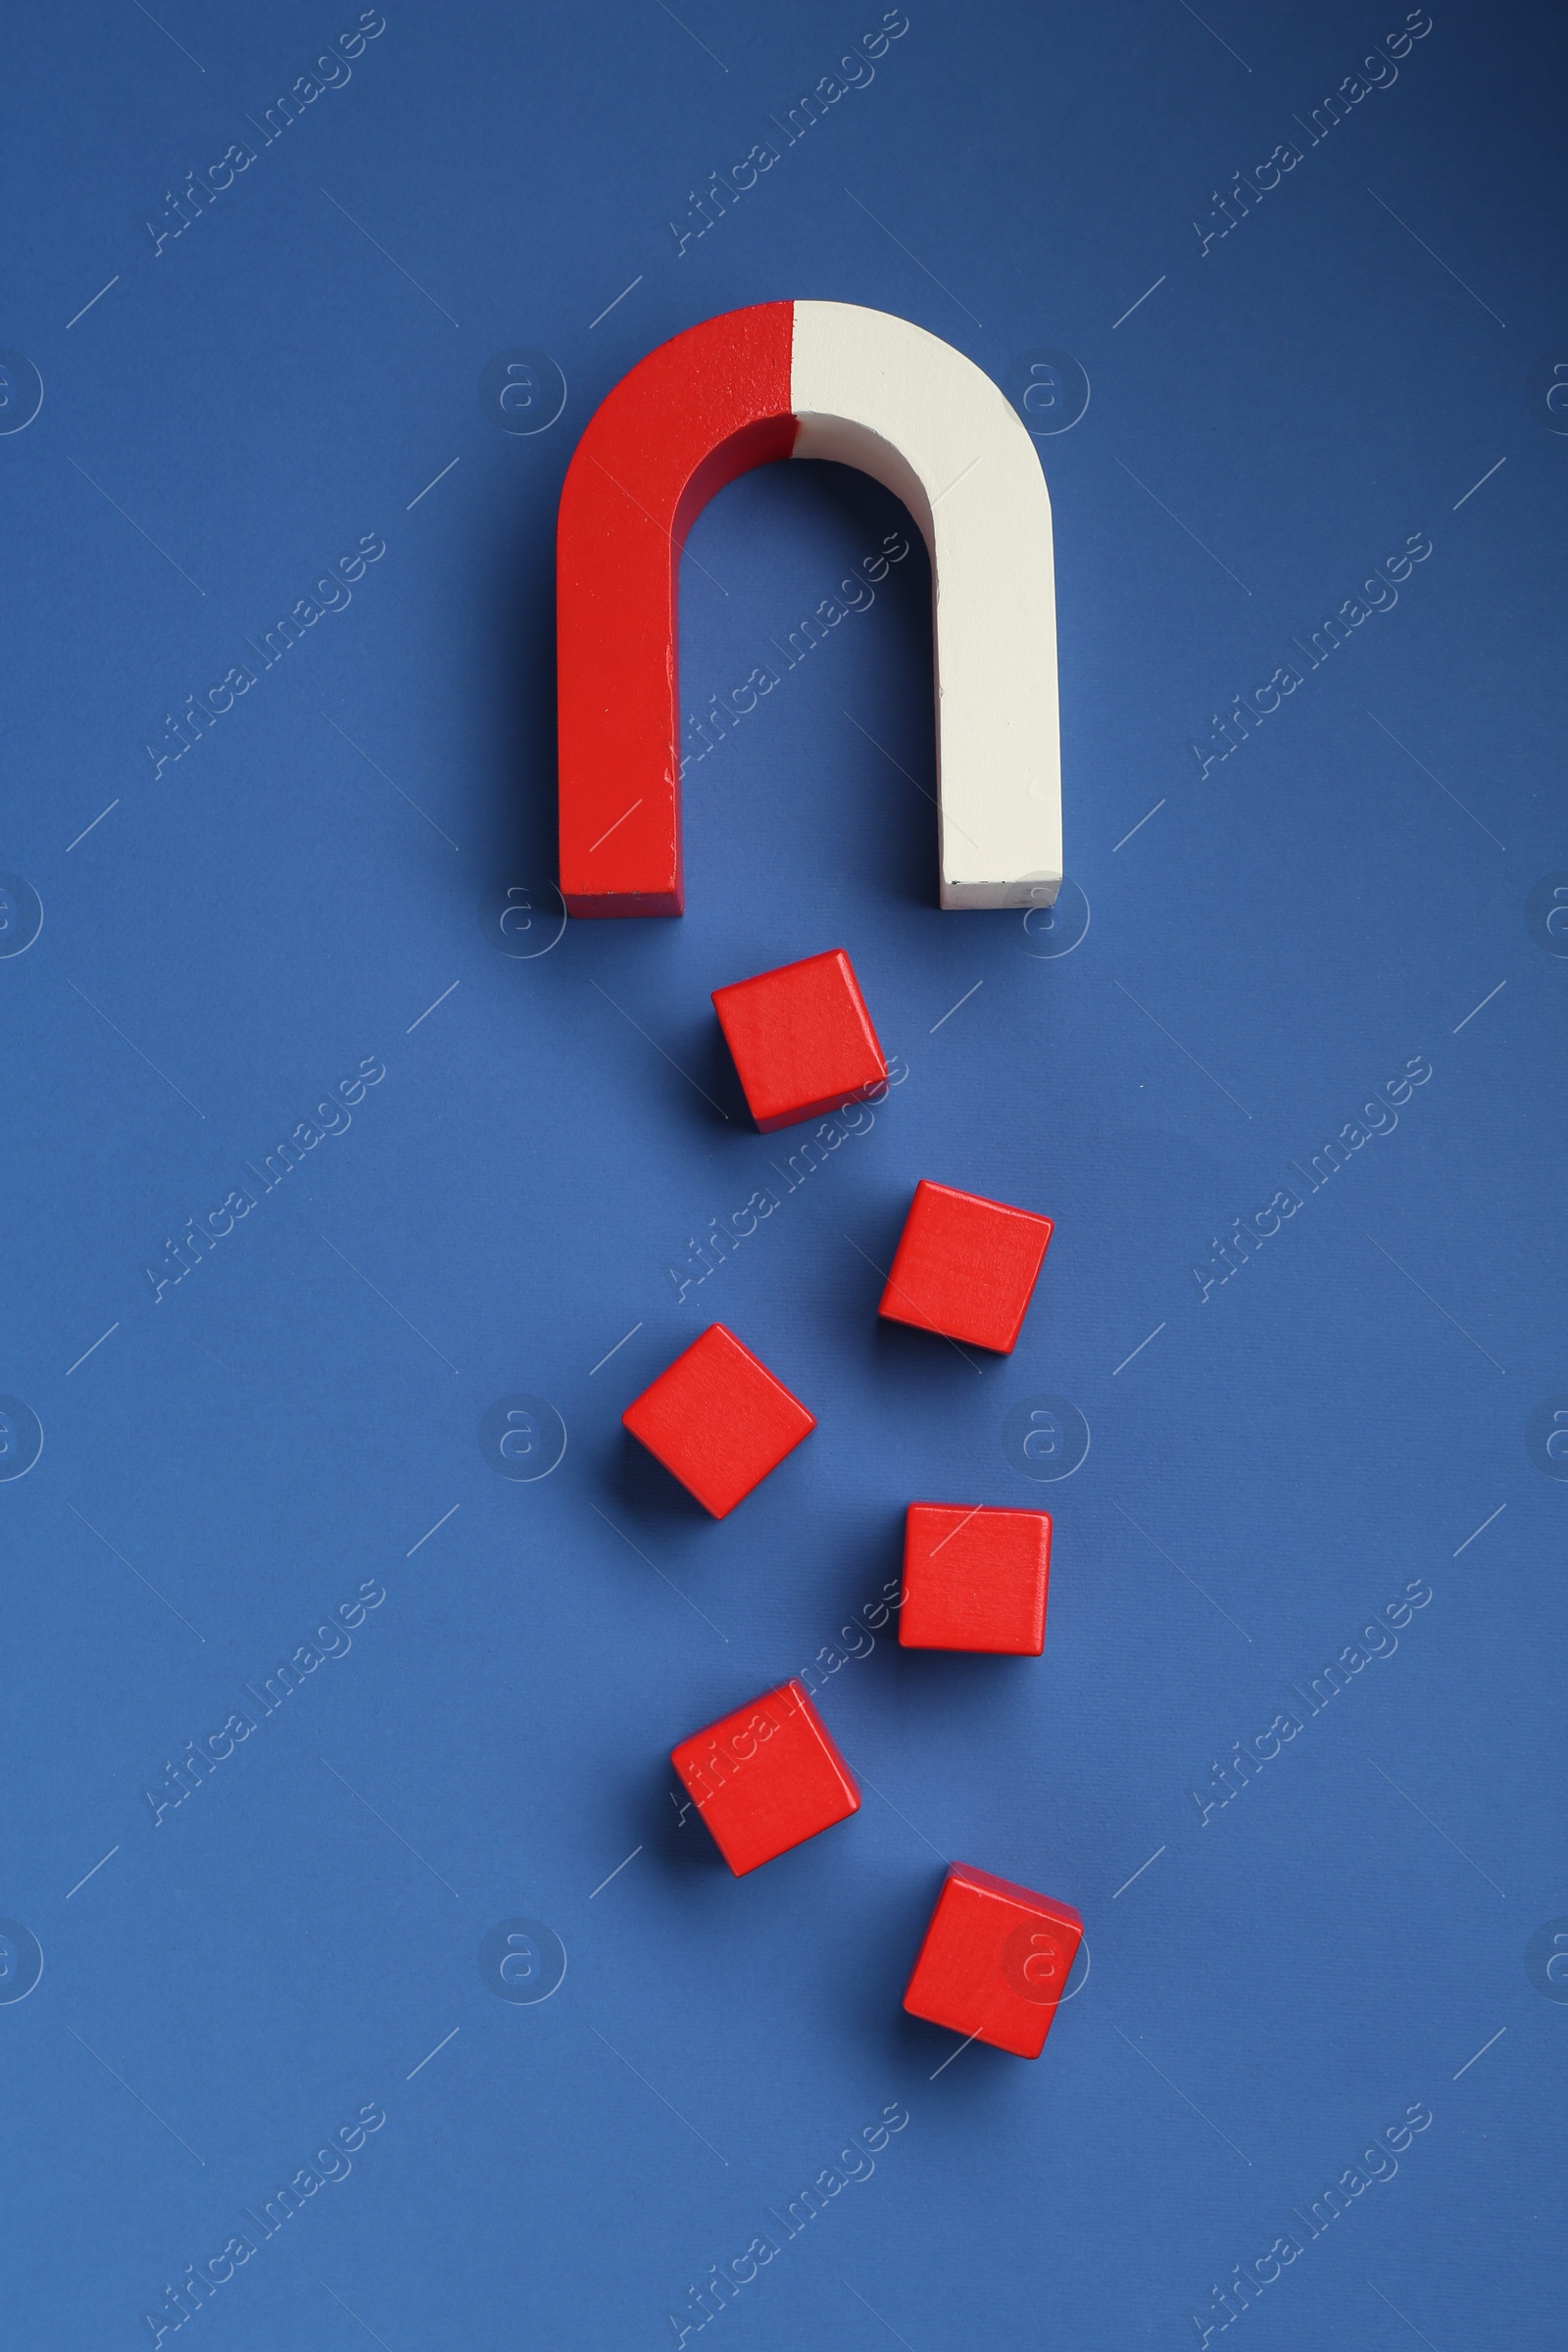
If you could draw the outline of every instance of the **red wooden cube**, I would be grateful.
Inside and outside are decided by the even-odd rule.
[[[1049,1513],[1024,1509],[910,1503],[906,1515],[899,1641],[905,1646],[1039,1656],[1043,1649],[1048,1590],[1052,1522]]]
[[[944,1885],[903,2000],[908,2013],[1023,2057],[1037,2058],[1042,2050],[1081,1940],[1084,1924],[1076,1909],[971,1867],[954,1864]]]
[[[1004,1353],[1012,1351],[1054,1229],[1054,1220],[927,1181],[918,1183],[879,1307],[880,1315]]]
[[[794,1679],[680,1742],[670,1759],[735,1876],[744,1875],[859,1809],[859,1792],[802,1683]]]
[[[824,1114],[845,1102],[861,1100],[887,1078],[884,1057],[847,954],[834,950],[712,992],[712,1001],[758,1129],[766,1132]]]
[[[726,1516],[815,1426],[814,1417],[723,1325],[710,1326],[623,1413],[622,1423],[716,1519]]]

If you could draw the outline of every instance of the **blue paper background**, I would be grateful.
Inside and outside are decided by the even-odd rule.
[[[698,2338],[688,2288],[769,2230],[781,2248],[704,2338],[745,2347],[1192,2344],[1212,2289],[1294,2229],[1303,2249],[1233,2326],[1255,2348],[1552,2343],[1560,2237],[1560,1811],[1564,1354],[1563,1120],[1563,575],[1562,29],[1538,8],[1455,6],[1315,145],[1304,122],[1405,12],[1354,6],[916,7],[874,70],[790,147],[768,125],[881,19],[824,5],[404,10],[270,146],[249,126],[357,11],[13,8],[5,31],[4,340],[42,377],[42,410],[0,448],[7,700],[0,862],[42,902],[42,932],[0,969],[8,1118],[0,1385],[43,1429],[36,1465],[3,1486],[5,1912],[42,1947],[42,1981],[0,2014],[10,2141],[8,2338],[27,2350],[152,2341],[142,2317],[368,2102],[386,2124],[187,2324],[212,2347],[649,2346]],[[688,780],[685,921],[577,925],[532,960],[503,953],[497,894],[531,887],[535,946],[553,937],[553,523],[564,466],[596,400],[656,342],[726,307],[806,294],[886,307],[952,340],[1016,393],[1043,346],[1088,371],[1088,414],[1040,445],[1055,509],[1067,865],[1089,931],[935,910],[927,570],[918,547]],[[812,1660],[897,1572],[903,1503],[915,1494],[1051,1507],[1055,1569],[1042,1663],[901,1654],[889,1631],[827,1679],[820,1705],[867,1793],[856,1820],[739,1884],[669,1799],[671,1740]],[[711,987],[841,944],[908,1077],[713,1276],[679,1299],[665,1269],[802,1140],[750,1133],[713,1033]],[[743,479],[701,517],[682,578],[683,701],[726,692],[904,518],[863,479],[803,465]],[[1080,1905],[1093,1965],[1037,2066],[966,2048],[898,2007],[945,1857],[969,1859]],[[1050,1212],[1058,1231],[1016,1355],[982,1366],[876,1320],[877,1274],[922,1174]],[[716,1315],[810,1403],[819,1431],[729,1522],[710,1524],[620,1436],[622,1404]],[[352,1638],[157,1826],[141,1792],[368,1579],[386,1595]],[[1414,533],[1433,553],[1248,743],[1202,777],[1191,746]],[[144,1270],[367,1057],[386,1072],[333,1136],[157,1300]],[[177,763],[141,748],[367,533],[386,554]],[[1432,1598],[1223,1810],[1189,1797],[1412,1582]],[[486,1408],[518,1392],[547,1400],[569,1442],[547,1480],[503,1479],[476,1441]],[[547,1923],[569,1966],[543,2005],[498,1999],[479,1943],[517,1915]],[[515,435],[477,397],[488,361],[547,353],[568,387],[557,423]],[[1024,1477],[1006,1417],[1046,1395],[1077,1408],[1092,1445],[1070,1481]],[[1413,2104],[1432,2124],[1316,2239],[1291,2221]],[[1433,1074],[1317,1193],[1292,1173],[1414,1056]],[[908,2124],[794,2239],[768,2222],[894,2101]],[[1203,1299],[1189,1267],[1289,1184],[1303,1206]],[[681,253],[689,191],[773,136],[777,165]],[[143,221],[237,139],[256,160],[161,250]],[[1215,191],[1294,138],[1301,162],[1204,252]]]

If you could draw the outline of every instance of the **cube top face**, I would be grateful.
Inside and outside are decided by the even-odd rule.
[[[1021,1509],[912,1503],[907,1508],[899,1641],[905,1646],[1039,1656],[1043,1649],[1047,1606],[1052,1522],[1048,1513]]]
[[[969,1866],[954,1864],[943,1886],[905,1995],[904,2007],[911,2014],[1025,2058],[1040,2056],[1083,1936],[1083,1923],[1076,1909]]]
[[[670,1758],[734,1875],[744,1875],[859,1809],[859,1792],[802,1683],[794,1679],[680,1742]]]
[[[1054,1220],[923,1180],[916,1189],[879,1307],[880,1315],[1004,1353],[1012,1351],[1054,1229]]]
[[[887,1077],[885,1060],[847,954],[834,950],[715,991],[711,998],[756,1124],[763,1133],[824,1114],[846,1102],[860,1100]]]
[[[715,1323],[703,1333],[623,1413],[622,1423],[716,1519],[726,1516],[815,1426],[814,1416],[723,1326]]]

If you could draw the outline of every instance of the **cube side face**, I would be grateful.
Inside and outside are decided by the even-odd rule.
[[[1018,1655],[1042,1654],[1047,1609],[1052,1523],[1049,1514],[1024,1510],[914,1503],[907,1506],[899,1642],[904,1646]]]
[[[1054,1220],[922,1180],[916,1189],[879,1308],[880,1315],[1004,1353],[1012,1352],[1054,1230]]]
[[[671,1753],[672,1766],[693,1798],[732,1873],[741,1877],[859,1809],[859,1791],[802,1684],[792,1680],[680,1742]]]
[[[715,1519],[725,1517],[815,1426],[814,1417],[723,1325],[711,1325],[621,1414],[622,1423]]]
[[[945,1882],[905,1994],[904,2006],[909,2013],[1021,2057],[1038,2058],[1048,2035],[1082,1937],[1082,1921],[1075,1909],[968,1866],[954,1865]]]
[[[847,954],[833,951],[712,992],[712,1001],[756,1125],[764,1133],[821,1115],[847,1102],[861,1100],[886,1078],[885,1059]]]

